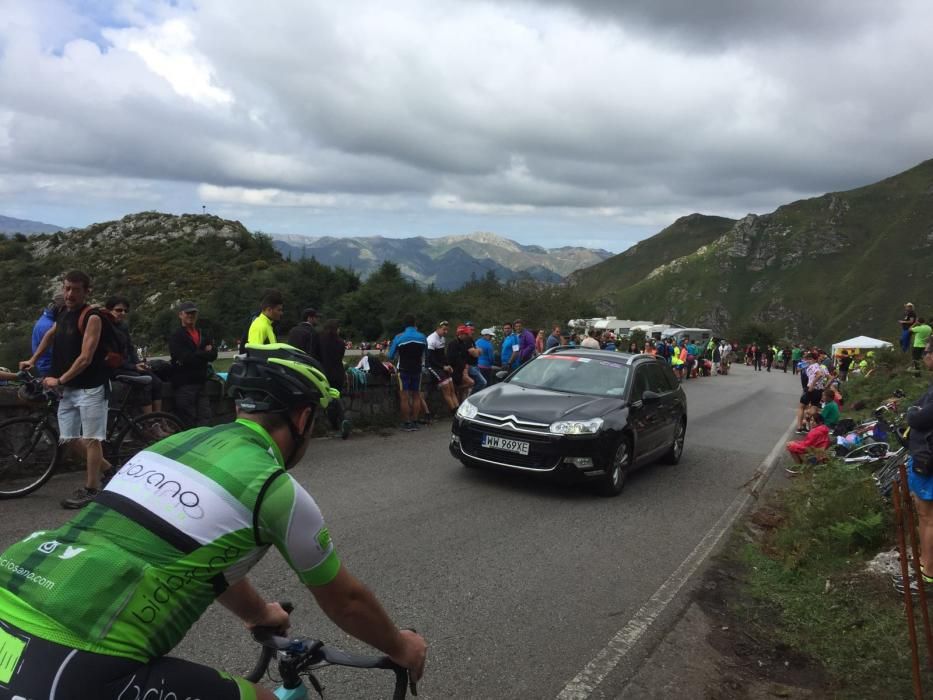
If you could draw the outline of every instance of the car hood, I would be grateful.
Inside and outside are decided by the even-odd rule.
[[[609,411],[621,407],[621,398],[606,398],[523,387],[509,383],[498,383],[470,397],[469,401],[481,412],[502,417],[510,415],[533,422],[550,423],[558,420],[575,419],[583,420],[602,416]]]

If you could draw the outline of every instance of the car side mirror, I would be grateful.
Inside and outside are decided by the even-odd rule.
[[[642,400],[645,405],[649,404],[658,403],[661,398],[660,394],[650,390],[645,390],[642,395]]]
[[[494,374],[496,378],[501,381],[505,379],[508,376],[509,372],[504,370],[499,371]]]

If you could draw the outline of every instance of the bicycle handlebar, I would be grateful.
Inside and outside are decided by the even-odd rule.
[[[333,665],[356,668],[393,670],[395,676],[395,687],[392,700],[404,700],[410,688],[412,696],[417,696],[417,684],[410,676],[407,669],[398,665],[387,656],[371,656],[352,654],[333,647],[329,647],[319,640],[302,638],[288,638],[278,634],[278,630],[265,627],[252,628],[252,636],[261,646],[260,656],[251,672],[245,676],[246,680],[255,683],[261,680],[273,658],[280,654],[280,671],[283,664],[293,666],[295,679],[299,672],[311,666]],[[291,603],[285,602],[281,604],[286,612],[290,613],[295,609]]]

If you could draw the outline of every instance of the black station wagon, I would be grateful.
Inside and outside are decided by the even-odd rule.
[[[666,362],[649,355],[620,353],[564,346],[546,352],[517,369],[504,380],[466,399],[455,414],[449,448],[452,455],[469,467],[491,467],[547,474],[571,475],[596,484],[603,495],[612,496],[620,493],[631,470],[658,459],[677,464],[683,452],[687,421],[687,406],[684,391]]]

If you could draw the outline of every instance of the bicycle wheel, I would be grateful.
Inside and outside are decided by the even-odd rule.
[[[131,419],[114,440],[114,466],[118,468],[124,465],[129,458],[153,444],[165,438],[185,430],[180,420],[172,414],[167,412],[152,412]]]
[[[25,416],[9,419],[0,423],[0,500],[22,497],[36,490],[49,480],[58,464],[59,452],[58,436],[43,417],[31,417]]]

